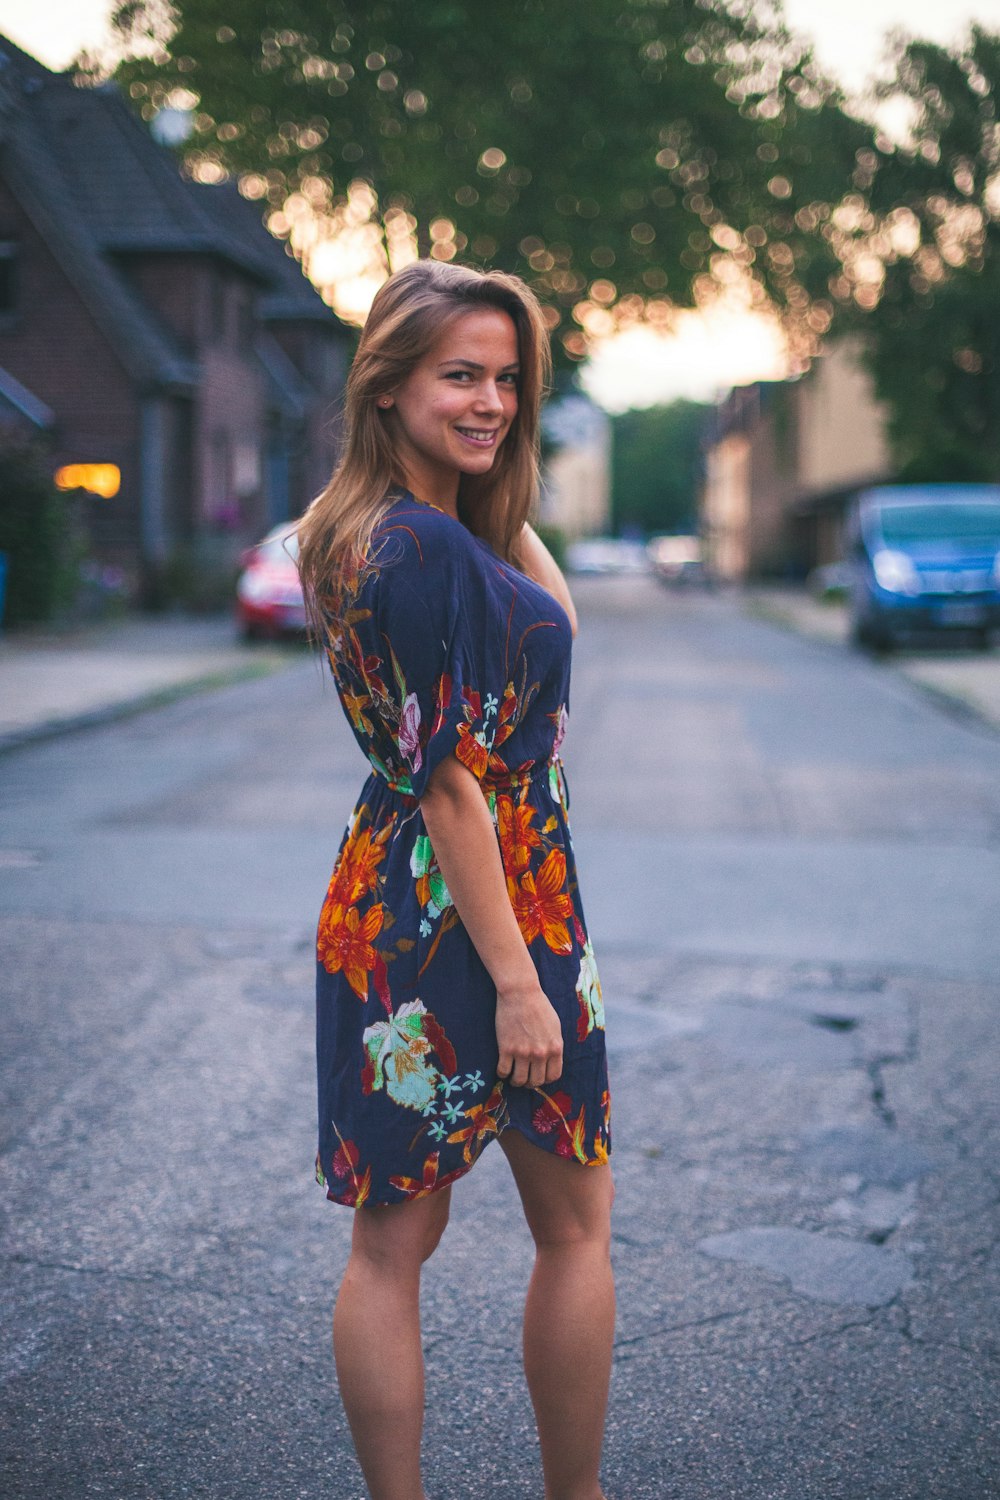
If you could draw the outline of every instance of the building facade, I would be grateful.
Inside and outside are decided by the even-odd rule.
[[[183,177],[170,150],[154,141],[113,85],[81,88],[67,75],[56,75],[0,37],[0,366],[51,413],[47,445],[54,472],[100,464],[120,475],[116,493],[80,496],[94,557],[122,569],[136,598],[152,598],[178,557],[225,568],[272,524],[300,513],[328,476],[337,452],[339,408],[351,346],[350,336],[234,184],[199,185]]]
[[[857,489],[893,478],[885,409],[877,400],[857,342],[848,339],[831,342],[806,375],[793,381],[759,383],[734,389],[717,409],[705,450],[705,481],[699,513],[709,564],[716,576],[733,580],[765,576],[802,576],[812,568],[836,560],[840,554],[840,525],[846,501]]]
[[[567,541],[605,533],[610,529],[611,509],[611,423],[606,413],[587,396],[578,391],[552,399],[543,412],[542,421],[546,452],[542,476],[539,516],[543,523],[559,531]]]

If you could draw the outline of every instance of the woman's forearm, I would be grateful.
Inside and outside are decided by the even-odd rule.
[[[421,810],[433,850],[456,910],[497,989],[497,1033],[500,1056],[499,1076],[510,1075],[514,1083],[539,1084],[559,1077],[562,1067],[562,1037],[557,1014],[540,988],[537,972],[520,931],[509,897],[496,833],[482,790],[470,772],[452,756],[437,768],[421,801]]]
[[[450,759],[435,770],[429,790],[421,800],[421,809],[435,855],[461,920],[499,991],[533,982],[537,976],[509,901],[499,848],[488,806],[474,777],[456,760]]]

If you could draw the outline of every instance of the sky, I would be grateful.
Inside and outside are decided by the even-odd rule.
[[[757,379],[780,378],[784,368],[782,344],[776,330],[756,314],[680,314],[674,332],[667,337],[639,328],[607,341],[590,361],[583,379],[590,394],[610,411],[686,397],[709,400],[731,386]],[[887,36],[896,28],[945,44],[961,37],[973,22],[1000,32],[1000,0],[783,0],[787,25],[812,39],[820,63],[838,79],[850,97],[860,100],[882,61]],[[0,31],[54,70],[64,68],[82,47],[100,45],[112,6],[108,0],[0,0]]]

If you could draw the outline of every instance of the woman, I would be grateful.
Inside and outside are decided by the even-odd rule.
[[[547,1500],[602,1500],[598,1474],[615,1314],[609,1252],[610,1181],[607,1077],[600,987],[578,897],[559,748],[564,733],[574,610],[563,575],[526,520],[536,490],[538,414],[549,358],[544,319],[532,293],[515,277],[423,260],[391,276],[374,301],[348,380],[345,449],[337,471],[300,524],[300,566],[314,618],[323,635],[343,706],[372,769],[344,837],[319,923],[317,951],[318,1178],[332,1200],[356,1207],[352,1248],[334,1312],[334,1348],[341,1393],[372,1500],[423,1500],[419,1458],[424,1393],[418,1306],[420,1270],[446,1228],[451,1188],[495,1135],[510,1163],[537,1251],[523,1324],[525,1369],[538,1424]]]

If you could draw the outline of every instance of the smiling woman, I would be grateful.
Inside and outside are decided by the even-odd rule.
[[[341,465],[300,526],[302,575],[343,706],[370,771],[348,823],[319,919],[317,938],[318,1179],[332,1201],[356,1208],[352,1248],[334,1313],[334,1345],[341,1392],[372,1500],[419,1499],[423,1379],[419,1318],[420,1267],[445,1231],[451,1190],[496,1138],[510,1163],[538,1249],[525,1315],[525,1366],[537,1416],[547,1493],[571,1500],[602,1500],[598,1476],[615,1312],[610,1263],[610,1112],[601,993],[577,881],[561,759],[575,614],[564,578],[526,521],[537,481],[538,417],[548,351],[542,310],[524,284],[509,276],[424,260],[393,275],[375,299],[348,382],[345,449]]]

